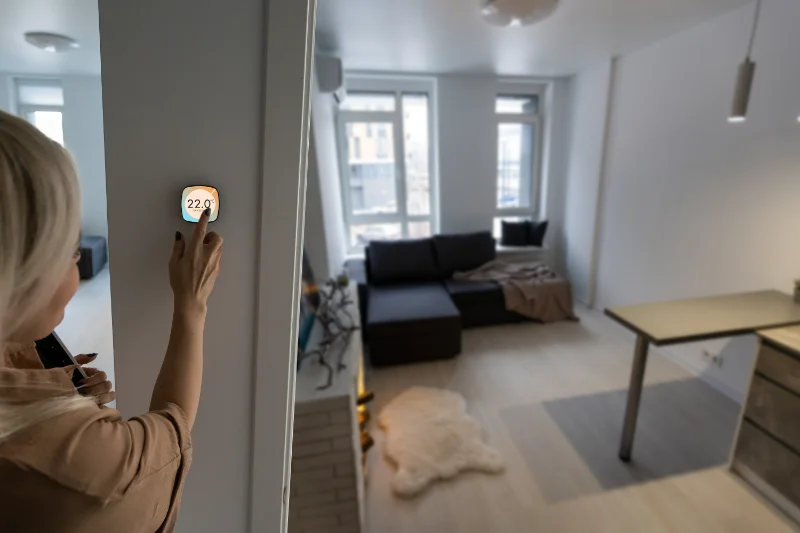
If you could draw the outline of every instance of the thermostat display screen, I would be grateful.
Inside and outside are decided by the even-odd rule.
[[[208,222],[214,222],[218,217],[220,204],[218,192],[216,188],[208,186],[191,186],[184,189],[181,202],[183,219],[189,222],[198,222],[201,215],[205,209],[211,209],[211,214]]]

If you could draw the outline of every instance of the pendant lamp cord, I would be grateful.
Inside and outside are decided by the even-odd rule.
[[[762,0],[757,0],[755,10],[752,29],[749,43],[747,53],[747,58],[750,59],[754,43],[755,36],[760,14],[761,4]]]

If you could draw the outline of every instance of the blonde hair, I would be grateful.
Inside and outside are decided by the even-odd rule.
[[[80,234],[80,196],[78,180],[74,165],[67,151],[24,120],[0,111],[0,350],[4,350],[13,333],[38,313],[48,303],[62,281],[65,270],[78,245]],[[0,442],[12,434],[44,419],[86,404],[91,399],[75,396],[39,402],[22,406],[5,404],[0,406]]]

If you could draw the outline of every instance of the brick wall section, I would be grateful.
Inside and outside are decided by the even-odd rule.
[[[355,405],[350,397],[338,397],[328,399],[297,403],[295,407],[294,431],[292,453],[291,495],[289,505],[289,533],[361,533],[358,494],[358,470],[355,463],[360,459],[360,451],[355,449],[353,435],[354,429]]]

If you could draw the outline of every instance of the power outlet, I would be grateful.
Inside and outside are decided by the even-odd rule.
[[[702,352],[703,358],[707,360],[711,364],[713,364],[721,368],[723,364],[723,358],[721,355],[712,353],[709,349],[704,349]]]

